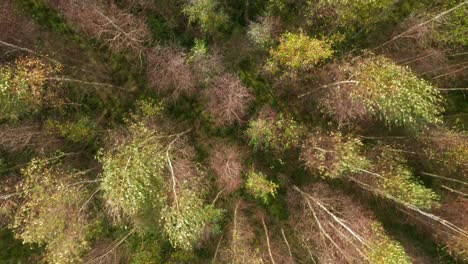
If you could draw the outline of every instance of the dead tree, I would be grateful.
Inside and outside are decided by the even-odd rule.
[[[210,156],[210,167],[215,173],[217,177],[217,182],[220,188],[224,193],[228,194],[236,190],[240,187],[243,182],[242,177],[243,169],[243,155],[242,151],[239,146],[219,143],[214,145],[213,150]]]
[[[149,84],[156,89],[166,94],[169,94],[172,99],[176,99],[183,95],[188,96],[194,95],[196,91],[196,79],[190,67],[187,62],[187,56],[181,49],[174,47],[158,47],[147,52],[148,56],[147,77]]]
[[[319,262],[344,263],[380,263],[382,259],[390,258],[399,263],[411,263],[411,259],[400,244],[387,235],[383,228],[370,211],[363,208],[353,201],[350,197],[323,184],[316,184],[303,189],[293,186],[288,198],[289,206],[295,214],[291,220],[291,225],[307,250],[313,263],[317,258]]]
[[[214,79],[210,87],[204,92],[206,111],[212,117],[213,121],[216,126],[228,126],[237,123],[242,123],[247,114],[249,105],[253,100],[254,96],[247,87],[243,85],[241,81],[236,77],[230,74],[224,74]]]
[[[50,5],[58,9],[69,23],[106,44],[115,52],[130,51],[141,56],[144,51],[144,44],[149,40],[150,32],[144,20],[134,16],[131,14],[120,9],[113,3],[107,5],[102,1],[94,1],[86,0],[82,1],[72,0],[59,0],[55,1],[50,1]]]

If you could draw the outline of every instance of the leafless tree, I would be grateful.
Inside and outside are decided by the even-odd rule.
[[[6,149],[10,151],[22,151],[28,148],[37,150],[38,151],[51,151],[56,148],[61,144],[63,144],[63,140],[43,130],[41,125],[37,123],[33,122],[25,122],[14,125],[10,125],[6,124],[0,126],[0,147]]]
[[[124,263],[129,261],[129,257],[126,252],[125,247],[121,247],[116,250],[112,250],[112,249],[116,241],[108,240],[102,240],[95,242],[90,251],[90,252],[85,255],[82,261],[87,264],[105,264]]]
[[[225,74],[214,79],[210,87],[204,91],[205,98],[206,110],[212,118],[216,126],[222,126],[231,125],[235,123],[240,123],[244,121],[243,119],[247,114],[249,104],[253,101],[254,97],[248,88],[244,86],[238,78],[230,74]]]
[[[371,242],[378,239],[371,229],[372,224],[375,220],[371,213],[365,210],[353,201],[350,197],[331,189],[326,184],[317,184],[303,190],[296,187],[288,193],[288,203],[292,213],[291,224],[303,246],[310,254],[312,261],[318,258],[319,262],[330,263],[363,263],[368,261],[367,252],[366,252]]]
[[[217,181],[220,189],[222,189],[224,193],[228,194],[236,190],[240,187],[242,183],[243,161],[243,156],[242,151],[239,147],[235,145],[218,143],[213,148],[213,150],[210,156],[210,167],[215,173],[217,177]]]
[[[253,244],[255,239],[255,230],[246,214],[247,205],[242,201],[237,201],[234,209],[232,222],[230,225],[229,231],[221,246],[219,249],[218,258],[211,261],[214,263],[236,263],[234,264],[247,263],[251,264],[260,263],[263,261],[259,253],[255,249]]]
[[[99,39],[108,45],[114,52],[120,52],[129,50],[141,56],[144,51],[143,49],[144,45],[149,39],[150,32],[145,22],[141,19],[127,12],[118,8],[115,4],[111,3],[106,5],[103,1],[77,0],[49,0],[50,4],[61,12],[68,22],[82,30],[88,34]]]
[[[187,62],[187,56],[181,49],[173,47],[158,47],[151,50],[147,53],[148,59],[147,77],[150,85],[159,91],[170,94],[173,99],[177,99],[180,95],[185,95],[192,96],[196,91],[196,79],[190,67]]]
[[[40,31],[38,26],[33,22],[25,16],[21,14],[17,9],[13,0],[5,0],[0,2],[0,41],[8,43],[13,43],[23,47],[31,48],[32,39],[36,38],[40,35]],[[8,48],[5,50],[10,50],[10,48],[16,49],[11,47],[0,46],[0,50],[1,52],[4,48]]]

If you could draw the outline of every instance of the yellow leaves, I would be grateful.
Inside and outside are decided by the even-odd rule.
[[[298,33],[293,33],[287,32],[281,36],[279,45],[275,48],[270,49],[270,58],[267,63],[267,69],[274,73],[282,67],[286,69],[286,71],[293,71],[309,70],[332,56],[334,52],[329,41],[316,39],[308,36],[302,32]]]

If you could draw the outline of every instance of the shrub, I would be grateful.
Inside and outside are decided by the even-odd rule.
[[[24,180],[18,187],[23,203],[16,213],[14,219],[12,226],[16,235],[26,243],[36,243],[40,245],[44,245],[46,249],[46,260],[52,263],[72,263],[80,261],[80,255],[89,247],[86,235],[88,230],[86,218],[81,209],[87,198],[86,194],[79,185],[73,184],[73,173],[69,171],[57,164],[53,164],[45,159],[33,159],[29,164],[22,172]]]
[[[270,58],[268,59],[266,67],[270,72],[275,73],[282,69],[286,70],[286,74],[291,74],[300,71],[309,70],[333,55],[333,51],[331,45],[331,43],[325,40],[319,40],[308,36],[301,32],[299,33],[292,33],[288,32],[281,35],[278,47],[270,49]]]
[[[363,145],[360,140],[356,138],[346,137],[342,136],[341,133],[334,133],[326,134],[316,133],[309,136],[302,146],[301,159],[310,170],[317,171],[324,177],[335,178],[343,176],[347,173],[356,173],[369,167],[369,161],[361,154]]]
[[[436,123],[440,122],[439,116],[443,112],[442,99],[439,92],[426,81],[417,77],[406,67],[399,66],[383,56],[369,58],[359,62],[352,70],[354,77],[359,83],[352,90],[350,96],[357,103],[363,103],[371,114],[376,115],[388,125],[392,125],[414,127],[427,123]]]
[[[183,11],[188,17],[190,22],[197,22],[200,26],[203,32],[213,34],[217,32],[218,30],[226,28],[229,22],[229,18],[227,14],[220,8],[217,0],[188,0],[188,3],[184,6]]]
[[[266,204],[270,202],[270,199],[275,197],[277,193],[278,185],[273,182],[268,180],[265,174],[252,170],[250,170],[247,175],[247,179],[245,187],[248,192],[254,197],[260,200]]]
[[[95,124],[88,116],[84,116],[75,121],[69,121],[61,122],[54,120],[48,120],[46,125],[48,129],[52,131],[56,131],[63,137],[73,142],[77,143],[82,142],[87,143],[94,139],[96,133],[95,128]]]

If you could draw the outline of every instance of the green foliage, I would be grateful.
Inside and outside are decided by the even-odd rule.
[[[21,240],[15,239],[14,234],[9,229],[3,228],[5,229],[0,230],[0,262],[6,264],[12,264],[33,263],[36,256],[39,251],[37,247],[34,247],[30,244],[24,245]]]
[[[464,175],[468,169],[468,149],[465,142],[468,137],[468,132],[459,132],[446,129],[432,131],[433,132],[421,134],[418,139],[422,144],[422,155],[421,159],[429,163],[431,171],[442,171],[451,175],[459,174]]]
[[[347,0],[307,0],[307,4],[303,12],[306,17],[311,17],[306,22],[311,26],[316,26],[318,23],[321,27],[321,30],[333,32],[332,39],[338,41],[350,38],[355,37],[357,32],[368,32],[374,29],[378,23],[388,19],[394,5],[396,1],[390,0],[381,0],[377,1],[369,0],[355,0],[351,1]]]
[[[223,214],[221,210],[215,208],[211,205],[204,205],[203,200],[194,192],[188,189],[183,189],[178,193],[177,198],[171,206],[167,206],[163,209],[162,216],[162,220],[164,223],[163,229],[171,244],[174,248],[189,251],[200,239],[204,232],[218,232],[219,230],[217,223],[221,218]],[[210,224],[214,225],[209,231],[208,227]]]
[[[198,23],[203,31],[206,33],[215,34],[218,30],[226,28],[229,22],[229,18],[227,14],[221,9],[217,0],[188,0],[188,3],[184,7],[183,12],[189,17],[189,21]]]
[[[131,259],[131,264],[157,264],[162,263],[161,250],[160,246],[158,241],[154,235],[146,235],[142,236],[136,236],[136,241],[132,245],[132,250],[134,253]]]
[[[410,204],[422,209],[430,209],[439,206],[440,197],[433,191],[429,188],[425,187],[422,183],[418,182],[410,168],[405,163],[405,159],[394,152],[383,150],[377,165],[382,170],[381,175],[385,178],[379,183],[384,192],[402,202]]]
[[[356,173],[366,169],[370,166],[369,161],[361,154],[363,145],[359,139],[355,138],[342,136],[341,133],[331,133],[327,135],[317,133],[310,136],[308,140],[303,144],[301,158],[309,169],[316,170],[323,176],[327,178],[335,178],[344,176],[348,173]]]
[[[273,18],[269,17],[261,17],[258,22],[253,22],[249,25],[249,29],[247,33],[249,39],[261,48],[266,48],[274,44],[273,31],[275,30],[274,25],[275,27]]]
[[[6,66],[0,67],[0,120],[17,120],[22,117],[40,110],[44,101],[47,96],[45,85],[51,75],[55,73],[59,69],[46,64],[38,59],[25,57],[17,60],[13,66]]]
[[[99,158],[103,166],[102,181],[102,187],[106,201],[115,217],[120,220],[123,217],[127,217],[137,226],[144,229],[152,227],[159,219],[159,213],[165,201],[164,188],[164,174],[166,170],[167,163],[162,143],[158,140],[157,135],[142,124],[135,124],[130,127],[131,138],[129,141],[118,146],[114,150],[108,151]]]
[[[189,59],[189,62],[195,61],[200,59],[204,57],[208,54],[208,48],[206,42],[202,39],[195,39],[194,41],[194,45],[191,50],[191,55]]]
[[[46,124],[47,128],[52,131],[56,131],[63,137],[73,142],[77,143],[81,142],[86,143],[92,141],[96,135],[95,127],[95,123],[87,116],[83,116],[76,121],[69,121],[61,122],[54,120],[48,120]]]
[[[376,115],[388,125],[392,125],[414,127],[428,123],[440,123],[440,114],[443,112],[442,99],[439,92],[426,81],[414,75],[408,67],[399,66],[385,57],[380,56],[366,59],[355,65],[352,71],[358,83],[351,92],[351,98],[357,102],[364,104],[370,113]]]
[[[466,6],[463,7],[459,8],[450,13],[436,24],[435,29],[435,39],[440,42],[450,46],[457,47],[468,47],[468,19],[467,12],[468,10]],[[442,6],[444,9],[448,9],[461,2],[457,0],[447,0],[445,4]]]
[[[270,203],[270,200],[276,196],[279,186],[275,183],[267,179],[266,175],[261,172],[258,172],[252,169],[247,173],[246,190],[255,198],[260,200],[266,204]]]
[[[149,118],[153,117],[160,116],[162,115],[165,109],[165,103],[164,101],[160,101],[156,102],[156,101],[150,98],[149,99],[145,99],[137,100],[135,104],[136,106],[136,110],[134,116],[133,114],[133,118],[138,119],[138,117],[145,117]]]
[[[250,140],[248,144],[252,145],[255,149],[265,149],[263,150],[271,149],[279,151],[283,151],[298,145],[304,130],[304,128],[293,119],[281,114],[276,118],[259,118],[256,120],[250,120],[246,133]]]
[[[288,72],[293,72],[307,70],[311,69],[333,55],[333,51],[330,42],[326,40],[319,40],[308,36],[302,32],[294,33],[287,32],[281,36],[279,45],[275,48],[270,49],[270,57],[266,64],[267,69],[273,73],[277,73],[280,69],[284,69]]]
[[[48,160],[42,159],[33,159],[28,166],[22,172],[25,180],[17,187],[24,202],[15,215],[12,227],[17,237],[22,239],[26,243],[35,243],[46,246],[46,259],[52,263],[66,263],[79,262],[81,254],[89,247],[86,237],[88,228],[85,217],[82,213],[82,206],[87,198],[86,194],[79,185],[73,184],[73,174],[60,166],[61,165],[51,164]]]
[[[370,263],[381,264],[408,264],[412,263],[411,259],[406,253],[404,249],[401,244],[387,236],[384,232],[384,229],[378,224],[373,224],[372,227],[373,232],[377,235],[378,239],[372,243],[370,247],[367,251]]]

